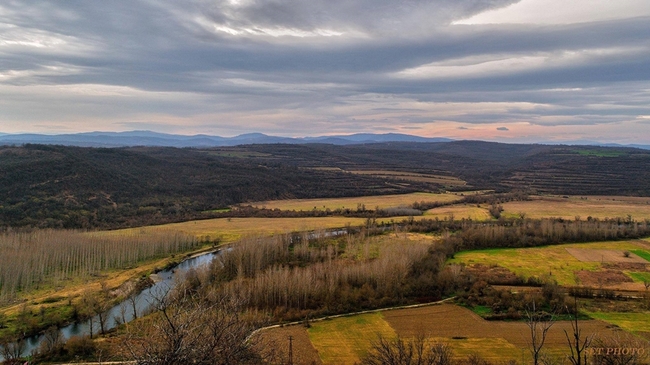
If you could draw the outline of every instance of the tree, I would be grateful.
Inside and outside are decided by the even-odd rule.
[[[570,309],[566,307],[568,314],[574,316],[570,323],[572,327],[572,333],[571,337],[565,329],[564,331],[571,353],[569,359],[573,365],[581,365],[586,364],[586,357],[587,353],[585,351],[590,345],[594,337],[594,334],[585,336],[582,332],[579,326],[579,314],[577,297],[574,297],[574,306]]]
[[[5,313],[1,312],[0,313],[0,329],[2,329],[6,327],[7,317]]]
[[[616,331],[603,338],[594,339],[590,352],[592,356],[592,363],[596,365],[632,365],[645,363],[647,359],[647,353],[645,350],[648,346],[648,342],[622,331]]]
[[[26,344],[24,339],[5,339],[0,344],[0,355],[5,359],[5,363],[9,364],[17,362],[22,356],[25,349]]]
[[[453,355],[452,351],[448,345],[438,342],[431,344],[427,344],[425,337],[421,335],[410,341],[399,337],[392,339],[387,339],[380,336],[377,341],[373,343],[372,347],[367,356],[362,359],[361,365],[382,365],[386,364],[397,365],[408,365],[412,364],[429,365],[445,365],[452,364],[453,360]]]
[[[531,304],[526,307],[525,312],[527,320],[526,319],[526,324],[530,332],[530,340],[529,345],[531,354],[533,358],[533,364],[538,365],[542,354],[542,349],[546,340],[548,332],[554,323],[554,315],[537,309],[535,301],[534,299]]]
[[[206,294],[201,295],[181,289],[176,292],[162,291],[155,295],[152,305],[154,310],[152,323],[142,328],[128,327],[129,334],[123,345],[138,365],[163,365],[186,364],[209,365],[244,364],[256,364],[261,362],[261,357],[254,347],[256,343],[253,333],[262,323],[243,315],[244,301],[224,295]]]

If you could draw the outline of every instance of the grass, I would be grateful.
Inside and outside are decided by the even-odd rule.
[[[310,340],[317,350],[324,364],[354,364],[370,349],[372,342],[379,333],[388,338],[399,335],[405,338],[412,338],[419,335],[425,335],[428,342],[441,342],[449,345],[457,359],[464,358],[472,354],[477,354],[486,359],[498,363],[512,358],[527,364],[531,361],[528,346],[529,329],[523,321],[504,322],[500,321],[487,321],[479,317],[468,309],[449,304],[444,304],[425,307],[385,311],[378,313],[358,315],[313,323],[312,328],[308,330]],[[572,331],[568,321],[557,321],[551,329],[547,339],[546,350],[555,356],[564,357],[568,352],[564,330]],[[600,321],[586,320],[580,324],[584,334],[598,333],[603,334],[607,331],[606,324]]]
[[[650,312],[635,313],[630,312],[626,313],[606,312],[589,312],[588,314],[593,318],[601,320],[618,326],[630,332],[650,332]]]
[[[371,341],[375,339],[380,335],[386,338],[390,338],[395,336],[395,332],[383,318],[381,313],[367,314],[345,317],[313,323],[311,328],[308,331],[309,337],[318,352],[323,364],[353,364],[366,355],[371,346]]]
[[[470,309],[478,315],[482,317],[486,315],[490,314],[493,312],[491,308],[486,306],[476,306]]]
[[[473,354],[478,354],[485,359],[491,361],[498,361],[506,359],[521,359],[522,351],[514,345],[503,338],[463,338],[459,339],[439,338],[434,337],[430,339],[433,342],[441,342],[447,344],[453,348],[454,357],[461,358],[467,357]],[[528,351],[524,354],[528,357]]]
[[[638,249],[634,249],[629,251],[644,259],[650,262],[650,252],[649,252],[645,250]]]
[[[461,205],[445,206],[431,209],[425,212],[426,218],[434,218],[445,219],[452,216],[457,220],[467,218],[474,220],[487,220],[491,219],[491,216],[486,208],[477,207],[476,205],[468,205],[465,204]]]
[[[260,208],[301,211],[346,209],[356,210],[359,206],[364,205],[366,209],[374,210],[377,206],[381,209],[402,206],[409,206],[416,202],[426,201],[427,202],[452,202],[462,199],[461,195],[451,194],[417,193],[411,193],[409,194],[390,195],[321,199],[294,199],[270,201],[251,203],[251,205]]]
[[[601,262],[582,262],[572,256],[566,249],[571,248],[590,249],[627,250],[632,251],[639,248],[634,242],[624,241],[620,242],[607,242],[572,244],[529,248],[507,249],[494,249],[460,252],[450,262],[457,263],[492,265],[498,265],[526,278],[533,276],[540,278],[550,278],[555,280],[561,285],[576,285],[575,272],[580,270],[597,271],[601,266]]]
[[[650,272],[628,272],[627,275],[637,282],[650,282]]]
[[[565,198],[553,196],[538,196],[529,201],[515,201],[502,204],[504,210],[502,214],[505,217],[519,217],[519,213],[525,213],[526,217],[535,219],[553,217],[569,219],[573,219],[578,216],[583,220],[590,216],[598,219],[633,216],[631,218],[639,220],[650,219],[650,198],[644,197],[588,196],[584,197],[576,196]]]
[[[200,239],[212,241],[218,240],[222,243],[233,242],[247,236],[267,236],[291,232],[344,227],[349,224],[355,226],[364,224],[366,220],[362,218],[334,217],[310,217],[306,218],[224,218],[201,220],[146,227],[112,231],[106,234],[118,234],[132,230],[159,230],[172,229],[193,235]]]

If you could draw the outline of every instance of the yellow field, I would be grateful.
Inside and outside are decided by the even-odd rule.
[[[434,218],[445,219],[453,216],[455,220],[466,218],[474,220],[488,220],[492,218],[487,209],[488,208],[481,208],[474,205],[463,204],[459,205],[445,206],[431,209],[425,212],[426,218]]]
[[[497,265],[508,269],[518,275],[525,277],[535,276],[541,278],[550,278],[555,280],[561,285],[577,285],[575,272],[582,270],[595,271],[602,267],[602,262],[588,262],[580,261],[568,252],[566,248],[611,250],[629,250],[648,249],[643,244],[637,241],[621,241],[619,242],[606,242],[570,244],[532,248],[506,249],[495,249],[459,252],[451,262],[469,264]],[[639,290],[644,289],[641,283],[635,283]]]
[[[381,209],[402,206],[409,206],[416,202],[426,201],[427,202],[452,202],[462,199],[462,196],[454,194],[413,193],[409,194],[372,196],[341,198],[319,199],[300,199],[280,200],[250,203],[252,206],[260,208],[287,210],[305,211],[315,210],[325,210],[346,209],[356,210],[359,205],[365,205],[365,208],[374,210],[377,206]]]
[[[222,243],[229,243],[248,236],[267,236],[292,232],[344,227],[348,224],[355,226],[364,224],[367,220],[363,218],[333,217],[309,217],[305,218],[220,218],[167,224],[158,226],[151,226],[106,232],[106,234],[123,234],[131,230],[139,230],[143,231],[154,230],[175,230],[193,235],[200,239],[207,238],[211,240],[220,239]]]
[[[379,335],[385,338],[394,338],[397,334],[407,339],[419,335],[426,335],[428,342],[441,342],[450,346],[456,358],[464,358],[472,354],[477,354],[486,359],[497,363],[512,359],[525,363],[530,361],[527,342],[528,331],[525,322],[486,321],[467,309],[452,304],[444,304],[411,309],[389,310],[377,313],[357,315],[312,323],[312,327],[308,330],[309,338],[323,364],[355,364],[365,355]],[[557,356],[564,356],[569,352],[563,330],[571,331],[570,323],[565,321],[557,321],[550,330],[546,346],[548,352]],[[610,332],[605,322],[589,320],[580,322],[584,334],[596,333],[605,336]],[[273,337],[285,329],[272,329],[262,336]],[[308,365],[310,359],[305,359]]]
[[[644,197],[594,196],[572,196],[567,198],[548,196],[535,197],[530,201],[519,201],[509,202],[502,204],[504,211],[502,214],[506,217],[518,217],[521,212],[526,213],[526,217],[531,218],[536,218],[555,217],[569,219],[573,219],[577,216],[584,220],[589,216],[601,219],[606,218],[625,217],[629,214],[636,220],[650,219],[650,198]]]
[[[381,313],[373,313],[333,319],[325,321],[315,322],[308,331],[309,337],[317,351],[323,364],[328,365],[353,364],[359,361],[367,352],[371,346],[371,341],[378,338],[379,335],[385,338],[391,338],[395,336],[395,332],[386,321],[383,320]]]

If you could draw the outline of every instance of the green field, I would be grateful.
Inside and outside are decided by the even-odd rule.
[[[650,332],[650,312],[646,311],[647,312],[633,313],[598,312],[589,312],[588,315],[594,318],[616,325],[630,332]]]
[[[629,250],[633,253],[643,258],[649,262],[650,262],[650,252],[646,250],[636,249],[632,249],[634,250]]]
[[[627,273],[632,279],[638,282],[650,282],[650,272],[631,272]]]
[[[602,266],[602,262],[584,262],[577,259],[565,249],[569,248],[611,250],[627,250],[631,252],[637,251],[641,248],[638,243],[631,241],[620,241],[616,242],[606,242],[571,244],[530,248],[506,249],[494,249],[459,252],[450,262],[454,263],[493,265],[498,265],[526,278],[533,276],[540,278],[554,279],[559,285],[577,285],[575,272],[582,270],[593,271],[599,270]]]

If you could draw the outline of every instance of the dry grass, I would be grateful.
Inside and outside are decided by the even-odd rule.
[[[625,250],[606,250],[592,249],[566,248],[567,251],[574,257],[580,261],[585,262],[596,262],[621,263],[637,263],[646,264],[648,261],[631,252],[627,251],[627,257]]]
[[[582,262],[570,254],[566,249],[597,250],[613,250],[618,251],[639,249],[641,247],[638,241],[620,241],[618,242],[607,242],[571,244],[531,248],[507,249],[493,249],[461,252],[456,255],[452,262],[471,264],[496,265],[504,267],[518,275],[525,277],[535,276],[541,278],[550,278],[555,280],[561,285],[577,285],[575,273],[581,270],[596,271],[602,268],[601,256],[595,262]],[[637,290],[643,289],[642,284],[633,283],[638,286]]]
[[[601,219],[606,218],[625,217],[629,214],[636,220],[650,219],[650,198],[635,197],[601,196],[591,196],[585,197],[573,196],[566,198],[554,196],[543,196],[541,197],[535,197],[530,201],[520,201],[508,202],[503,204],[504,211],[502,214],[507,217],[518,217],[521,212],[526,213],[526,217],[531,218],[559,217],[567,219],[574,219],[577,215],[582,219],[587,219],[588,216]]]
[[[467,218],[474,220],[487,220],[491,219],[491,216],[486,208],[482,208],[475,205],[462,204],[462,205],[445,206],[431,209],[425,212],[426,218],[434,218],[445,219],[452,216],[457,220]]]
[[[333,217],[310,217],[306,218],[224,218],[201,220],[122,230],[107,232],[107,234],[118,234],[132,230],[141,230],[146,231],[171,229],[193,235],[200,239],[219,240],[223,243],[233,242],[243,237],[256,236],[268,236],[298,231],[305,231],[343,227],[347,225],[356,226],[363,224],[367,221],[363,218]]]
[[[371,313],[318,322],[313,323],[311,328],[308,331],[310,340],[311,340],[318,352],[323,364],[331,364],[336,365],[349,364],[353,364],[359,361],[361,357],[365,356],[371,347],[371,341],[378,338],[379,334],[386,339],[395,336],[395,332],[386,321],[383,320],[381,313]]]
[[[374,209],[378,207],[382,209],[401,206],[409,206],[416,202],[426,201],[427,202],[453,202],[461,199],[461,195],[451,194],[412,193],[408,194],[356,197],[320,199],[295,199],[270,201],[251,203],[252,206],[262,208],[286,210],[306,211],[317,210],[327,210],[346,209],[356,210],[359,205],[365,205],[366,209]]]

